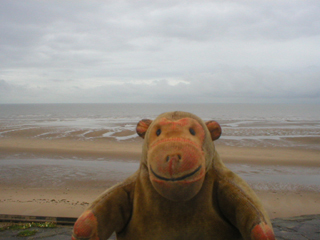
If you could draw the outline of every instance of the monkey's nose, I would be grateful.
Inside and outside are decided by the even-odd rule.
[[[166,160],[166,162],[175,161],[180,161],[181,159],[181,155],[179,154],[170,154],[172,155],[167,155]]]

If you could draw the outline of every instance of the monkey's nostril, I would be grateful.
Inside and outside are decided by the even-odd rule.
[[[166,161],[168,162],[170,159],[169,155],[168,157],[167,155]]]
[[[179,154],[177,155],[179,160],[181,160],[181,155]]]

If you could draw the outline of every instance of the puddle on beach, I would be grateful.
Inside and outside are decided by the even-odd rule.
[[[95,181],[102,182],[111,180],[117,182],[121,181],[136,171],[139,167],[139,163],[132,161],[116,161],[65,159],[4,159],[0,160],[0,182],[8,186],[37,187],[67,187],[71,180],[74,184],[78,182],[80,187],[83,182]],[[265,166],[245,164],[226,164],[228,168],[238,174],[250,184],[255,190],[286,191],[305,191],[320,192],[320,167],[316,167],[278,166],[273,165]]]
[[[262,165],[238,164],[225,164],[229,169],[236,173],[248,182],[253,188],[257,190],[284,191],[305,191],[320,192],[320,167],[304,167],[292,166]]]
[[[59,159],[10,159],[8,160],[0,160],[0,182],[4,183],[7,185],[12,185],[17,186],[19,184],[24,187],[68,187],[68,183],[73,182],[72,186],[78,182],[78,186],[81,187],[83,182],[94,182],[113,181],[118,182],[129,176],[137,170],[140,164],[136,162],[113,161],[85,160]]]

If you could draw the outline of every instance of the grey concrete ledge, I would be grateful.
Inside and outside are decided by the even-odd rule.
[[[308,215],[304,216],[295,217],[287,218],[281,218],[273,219],[272,222],[275,233],[277,240],[320,240],[320,215]],[[60,225],[56,228],[36,228],[37,232],[35,236],[29,237],[17,237],[17,234],[22,230],[7,230],[0,233],[0,240],[34,240],[38,239],[45,240],[70,240],[73,226],[69,225]],[[114,234],[110,239],[115,240]]]

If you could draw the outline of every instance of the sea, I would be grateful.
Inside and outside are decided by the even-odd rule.
[[[119,141],[133,140],[139,136],[135,133],[136,124],[142,119],[153,119],[163,112],[174,111],[185,111],[193,113],[205,120],[214,120],[221,124],[223,134],[217,143],[232,146],[254,147],[258,146],[267,147],[273,146],[280,147],[293,147],[320,150],[320,144],[317,140],[320,136],[320,104],[257,104],[250,104],[0,104],[0,139],[10,133],[39,128],[43,129],[35,135],[27,137],[42,138],[64,138],[72,135],[84,140],[99,138],[113,138]]]
[[[267,147],[298,148],[316,150],[320,150],[320,105],[314,104],[177,104],[156,104],[142,103],[140,104],[0,104],[0,140],[12,136],[23,136],[27,138],[52,139],[75,138],[79,140],[89,141],[99,138],[113,138],[118,141],[135,141],[138,137],[135,131],[136,125],[141,119],[154,119],[161,113],[171,111],[185,111],[193,113],[201,117],[204,121],[213,120],[217,121],[222,126],[222,135],[217,144],[242,147]],[[83,159],[20,158],[20,155],[0,157],[0,182],[9,186],[21,184],[22,177],[26,187],[67,187],[69,181],[80,179],[84,182],[90,180],[103,181],[106,176],[120,180],[134,172],[138,167],[138,162],[125,162],[114,160],[103,161],[99,159],[87,161]],[[254,189],[275,191],[279,190],[320,192],[320,163],[318,167],[272,166],[262,166],[246,164],[230,164],[227,166],[246,180]],[[42,176],[32,181],[34,175],[38,175],[40,171]]]

